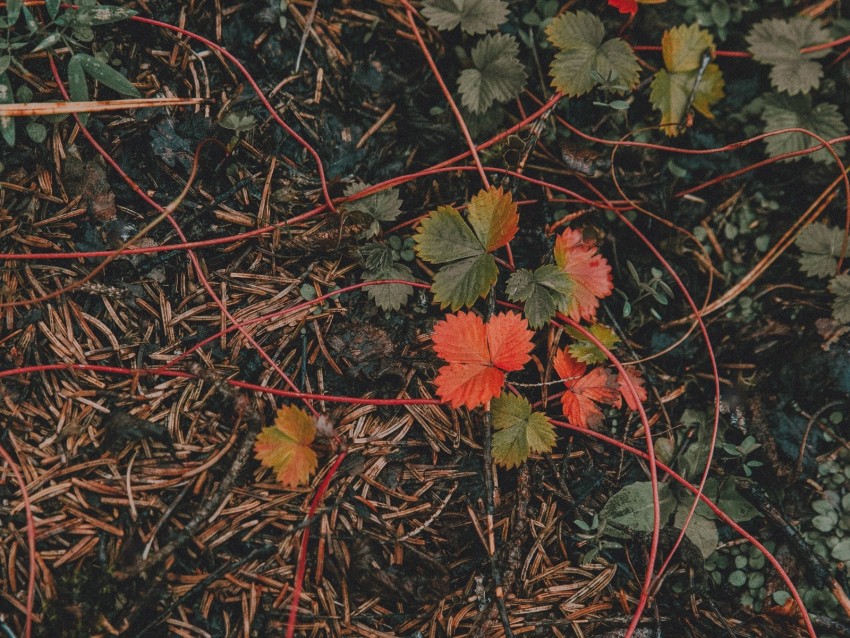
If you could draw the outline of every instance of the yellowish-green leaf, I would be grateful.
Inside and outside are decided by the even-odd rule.
[[[513,201],[510,191],[506,192],[500,187],[492,188],[486,191],[482,190],[471,199],[468,205],[467,212],[468,221],[476,235],[486,251],[490,252],[507,244],[515,235],[518,229],[519,216],[517,210],[517,205]]]
[[[430,25],[439,30],[451,30],[458,26],[466,33],[474,35],[481,34],[496,29],[507,20],[508,10],[507,4],[502,0],[426,0],[421,10]]]
[[[598,17],[586,11],[566,12],[555,18],[546,30],[549,41],[560,50],[551,66],[552,86],[569,96],[580,96],[592,90],[600,77],[611,87],[620,87],[614,92],[625,93],[638,83],[639,67],[636,56],[629,45],[620,38],[613,38],[603,42],[605,31],[604,26]]]
[[[422,220],[414,238],[416,242],[415,251],[425,261],[436,264],[442,264],[461,259],[478,256],[484,251],[484,246],[454,207],[442,205]]]
[[[542,453],[550,451],[555,446],[555,430],[544,413],[532,411],[531,405],[525,398],[505,393],[491,402],[492,423],[495,430],[493,437],[493,457],[498,464],[507,468],[516,467],[526,461],[530,453]]]
[[[492,255],[488,253],[482,253],[476,257],[467,258],[447,265],[442,268],[435,274],[431,290],[435,300],[442,308],[451,307],[453,312],[464,306],[472,306],[478,298],[483,298],[495,283],[498,277],[498,269]]]
[[[685,73],[697,70],[701,66],[702,56],[708,50],[713,57],[715,46],[711,34],[706,30],[700,29],[699,24],[695,23],[689,26],[683,25],[666,30],[662,38],[662,54],[666,69],[672,73]]]
[[[592,364],[601,363],[607,361],[607,357],[598,346],[577,330],[568,326],[565,331],[576,340],[568,348],[571,355],[580,362],[588,364]],[[615,332],[609,327],[601,323],[597,323],[590,326],[587,330],[609,350],[613,348],[619,343],[619,339]]]
[[[746,39],[755,60],[771,65],[770,78],[773,86],[792,95],[799,93],[808,93],[819,86],[823,71],[820,63],[815,61],[829,54],[832,49],[823,49],[811,52],[801,53],[802,48],[827,42],[830,38],[830,31],[807,17],[797,16],[787,20],[775,19],[764,20],[753,26]]]
[[[698,87],[694,89],[698,74],[697,70],[685,73],[669,73],[665,68],[657,72],[651,86],[650,100],[655,108],[662,113],[661,125],[668,136],[675,136],[683,132],[687,125],[687,110],[693,94],[692,107],[708,118],[714,118],[709,107],[724,97],[724,80],[717,64],[709,63],[703,74]]]

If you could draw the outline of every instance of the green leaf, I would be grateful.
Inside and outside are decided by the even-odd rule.
[[[775,131],[787,128],[800,128],[808,130],[827,140],[846,135],[848,128],[837,105],[824,103],[813,106],[811,95],[801,95],[771,94],[764,98],[761,117],[765,123],[765,132]],[[767,153],[771,158],[785,153],[804,150],[820,144],[811,136],[798,132],[790,132],[766,138]],[[805,156],[815,161],[824,163],[835,162],[832,156],[825,148]],[[844,151],[844,144],[836,144],[833,148],[841,156]],[[803,155],[785,159],[785,161],[798,161]]]
[[[687,526],[686,535],[700,551],[703,557],[706,558],[712,554],[717,549],[719,538],[717,527],[715,521],[699,513],[699,507]],[[685,518],[690,508],[689,505],[683,502],[677,507],[674,518],[674,526],[681,529],[684,523]]]
[[[397,310],[406,303],[413,290],[412,286],[401,284],[381,284],[367,287],[367,292],[370,298],[382,309],[386,311]],[[371,281],[389,279],[412,280],[412,271],[404,264],[393,263],[379,271],[365,271],[360,278],[365,281]]]
[[[605,525],[605,534],[617,538],[626,538],[628,534],[620,528],[636,532],[649,533],[653,528],[653,500],[651,482],[646,482],[636,482],[623,488],[612,496],[605,504],[599,514],[600,519]],[[661,518],[660,523],[663,528],[676,506],[676,501],[667,484],[661,482],[658,487],[661,510]]]
[[[591,341],[584,335],[574,328],[567,327],[566,332],[576,340],[570,345],[568,349],[573,358],[583,363],[592,364],[601,363],[607,361],[607,357],[598,346]],[[619,341],[618,335],[612,329],[599,322],[588,327],[588,331],[596,337],[606,348],[610,349],[614,348]]]
[[[7,0],[6,5],[7,24],[11,27],[17,22],[23,6],[23,0]]]
[[[844,562],[850,561],[850,539],[845,538],[836,544],[831,551],[831,557],[836,560]]]
[[[501,188],[492,188],[478,193],[469,203],[468,213],[471,226],[464,221],[459,212],[451,206],[441,206],[422,220],[415,236],[416,251],[421,258],[434,264],[447,264],[435,275],[432,290],[436,301],[444,308],[450,305],[454,311],[464,305],[470,306],[480,297],[484,296],[496,282],[498,271],[494,258],[489,252],[505,245],[512,239],[518,228],[518,216],[516,204],[512,200],[510,193],[503,192]]]
[[[681,25],[667,30],[662,37],[662,54],[666,69],[672,73],[688,73],[696,70],[701,66],[704,53],[708,51],[713,55],[715,48],[712,36],[707,30],[700,29],[699,24],[695,23],[690,25]]]
[[[538,453],[548,452],[554,447],[556,438],[554,428],[542,412],[533,412],[530,403],[522,397],[504,393],[498,398],[491,401],[492,424],[495,430],[493,437],[493,458],[500,465],[507,468],[517,467],[525,462],[531,452]]]
[[[0,74],[5,73],[11,65],[12,57],[9,55],[0,56]]]
[[[45,4],[49,16],[51,20],[55,19],[59,11],[61,3],[61,0],[46,0]]]
[[[477,299],[486,295],[487,291],[495,284],[498,277],[498,270],[493,256],[488,253],[483,253],[475,257],[471,257],[446,265],[435,274],[432,285],[432,291],[435,301],[439,303],[441,308],[451,307],[453,312],[463,306],[471,306]]]
[[[463,220],[459,212],[451,206],[440,206],[421,221],[419,232],[415,236],[417,253],[422,259],[435,264],[442,264],[460,259],[479,255],[484,251],[484,247],[469,227]]]
[[[537,329],[541,327],[554,317],[556,312],[566,312],[573,287],[573,284],[568,275],[556,265],[543,265],[533,272],[527,269],[521,269],[512,274],[507,284],[506,291],[511,300],[524,302],[525,315],[531,329]]]
[[[795,242],[802,253],[799,259],[801,270],[808,276],[823,278],[835,275],[837,267],[837,259],[840,255],[842,245],[844,237],[844,231],[837,227],[829,226],[821,222],[813,222],[805,227],[798,236]]]
[[[53,47],[56,43],[61,41],[62,35],[57,32],[49,35],[40,41],[33,50],[34,53],[43,50],[49,49]]]
[[[836,296],[832,305],[833,310],[832,315],[837,322],[844,324],[850,323],[850,275],[846,274],[842,274],[833,278],[830,282],[828,287],[830,292]]]
[[[0,119],[0,133],[9,146],[14,147],[15,143],[15,123],[13,118],[3,115]],[[12,86],[7,73],[3,72],[0,76],[0,104],[9,104],[14,103],[14,98]]]
[[[45,125],[39,122],[31,120],[26,125],[26,130],[29,137],[34,143],[39,144],[43,143],[47,136],[47,129]]]
[[[724,81],[718,65],[709,62],[695,90],[698,71],[671,73],[664,69],[658,70],[651,85],[650,101],[662,115],[661,124],[665,133],[669,136],[675,136],[682,132],[687,122],[687,107],[693,94],[692,107],[708,118],[714,118],[709,107],[724,97]]]
[[[803,54],[801,48],[824,43],[830,40],[830,31],[812,20],[801,16],[796,16],[788,20],[774,19],[767,19],[753,26],[746,38],[751,52],[757,61],[771,65],[770,78],[773,86],[792,95],[799,93],[808,93],[819,86],[823,72],[820,63],[814,61],[829,54],[830,48]]]
[[[136,15],[138,13],[133,10],[115,6],[97,6],[83,7],[77,10],[73,16],[73,21],[75,25],[88,26],[97,26],[116,22],[124,20]]]
[[[481,34],[496,29],[507,20],[508,12],[507,4],[502,0],[426,0],[421,11],[431,26],[439,30],[451,30],[459,25],[464,32],[472,35]]]
[[[483,113],[495,102],[505,102],[518,95],[525,85],[526,73],[518,57],[519,49],[517,41],[514,37],[503,34],[490,34],[481,39],[472,50],[471,55],[474,68],[462,70],[458,80],[458,87],[463,105],[473,113]]]
[[[82,67],[89,76],[121,94],[133,97],[141,97],[140,93],[131,82],[117,71],[102,61],[90,55],[81,53],[77,53],[73,58],[78,59]]]
[[[397,188],[377,192],[357,200],[344,204],[345,210],[366,215],[376,221],[394,221],[401,213],[401,201]],[[344,192],[345,196],[351,196],[369,187],[370,185],[356,181],[346,187]],[[362,233],[363,237],[367,238],[375,235],[380,229],[380,224],[375,224]]]
[[[569,12],[555,18],[546,29],[549,41],[561,50],[555,57],[550,71],[552,86],[569,96],[580,96],[590,91],[597,83],[599,76],[611,86],[622,87],[615,92],[623,93],[637,85],[640,68],[635,55],[630,46],[620,38],[613,38],[603,43],[605,32],[604,26],[599,18],[585,10],[574,13]]]
[[[79,54],[75,54],[70,60],[67,68],[69,88],[69,94],[72,101],[89,101],[89,92],[85,74]],[[88,119],[88,113],[79,113],[78,116],[82,124],[85,125]]]
[[[759,511],[743,496],[739,493],[732,480],[726,480],[721,486],[716,498],[716,501],[720,508],[725,512],[734,520],[739,523],[747,521],[761,515]],[[717,479],[709,479],[706,484],[705,492],[711,497],[717,491],[712,482]]]

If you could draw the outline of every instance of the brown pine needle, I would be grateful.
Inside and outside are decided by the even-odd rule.
[[[0,117],[46,116],[86,112],[90,113],[156,107],[192,106],[204,103],[203,98],[189,98],[169,97],[167,98],[137,98],[116,100],[72,102],[68,101],[23,103],[17,104],[0,104]]]

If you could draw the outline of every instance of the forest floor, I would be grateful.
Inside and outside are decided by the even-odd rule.
[[[850,636],[845,562],[850,561],[850,286],[843,258],[848,203],[842,154],[766,161],[817,144],[802,134],[783,146],[742,142],[771,129],[798,127],[843,140],[850,115],[850,60],[841,3],[686,0],[640,5],[634,17],[602,2],[431,0],[425,5],[505,13],[492,29],[516,44],[522,74],[505,57],[495,75],[524,77],[522,87],[496,89],[497,103],[478,114],[457,90],[460,74],[481,65],[474,48],[492,36],[434,27],[436,19],[401,1],[115,0],[114,4],[187,32],[129,17],[93,27],[90,43],[68,32],[34,52],[34,35],[3,74],[22,103],[62,100],[49,60],[66,83],[71,51],[97,53],[147,98],[198,98],[194,104],[90,113],[84,126],[75,116],[15,118],[16,143],[0,140],[0,624],[7,636],[360,636],[367,637],[630,636]],[[489,322],[495,303],[518,301],[507,284],[511,270],[551,265],[554,239],[571,228],[610,265],[609,288],[590,322],[618,364],[593,360],[607,380],[625,362],[645,389],[644,412],[630,408],[628,389],[606,402],[553,371],[558,347],[597,348],[561,315],[536,330],[528,364],[508,375],[507,389],[562,426],[551,450],[528,445],[518,463],[493,463],[490,408],[453,408],[437,378],[442,362],[431,342],[435,324],[463,304],[436,304],[430,287],[443,264],[424,259],[418,238],[428,212],[450,205],[461,211],[487,185],[509,193],[519,209],[519,229],[493,252],[500,275],[469,308]],[[552,87],[549,69],[557,50],[546,38],[554,15],[588,10],[637,54],[635,82],[621,91],[594,75],[585,94],[566,98]],[[753,25],[802,15],[835,42],[830,50],[799,56],[822,71],[809,89],[786,96],[771,85],[770,67],[749,57]],[[694,68],[679,98],[686,121],[667,137],[649,98],[663,67],[662,32],[699,21],[713,38],[698,72],[725,79],[724,98],[698,92],[703,78]],[[284,405],[321,414],[300,453],[319,461],[289,485],[256,458],[257,435]],[[745,536],[703,505],[688,515],[694,496],[662,470],[660,460],[691,486],[702,487]],[[85,71],[93,100],[121,98],[96,71]],[[571,392],[601,419],[589,424],[561,405]],[[42,36],[51,22],[38,1],[25,14]],[[23,21],[0,30],[7,43],[27,32]],[[392,288],[363,285],[370,280],[409,280]],[[489,370],[502,374],[490,340]],[[352,198],[367,184],[378,194]],[[811,32],[799,46],[820,43]]]

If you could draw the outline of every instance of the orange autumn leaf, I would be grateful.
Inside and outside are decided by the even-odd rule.
[[[577,426],[595,429],[601,425],[603,417],[602,411],[598,404],[618,405],[621,400],[615,377],[606,368],[596,367],[587,373],[587,365],[576,360],[565,350],[558,349],[554,361],[554,366],[559,376],[565,382],[566,390],[561,397],[563,412],[568,421]]]
[[[438,396],[454,408],[465,406],[470,409],[486,403],[500,394],[504,384],[506,372],[520,370],[530,359],[532,331],[527,329],[527,321],[513,311],[494,315],[486,325],[477,314],[460,312],[448,316],[435,324],[432,336],[435,353],[449,364],[440,368],[435,382]]]
[[[629,408],[634,411],[638,410],[638,404],[647,400],[647,392],[644,384],[644,380],[640,370],[634,367],[627,367],[625,369],[628,376],[634,385],[637,391],[637,397],[635,397],[625,382],[623,373],[617,374],[618,384],[618,389]]]
[[[613,293],[613,284],[610,266],[605,258],[597,252],[595,245],[584,241],[580,230],[568,228],[557,237],[554,249],[554,256],[557,264],[568,276],[575,286],[565,314],[575,321],[585,320],[594,321],[600,298],[608,296]]]
[[[278,410],[274,425],[263,429],[258,435],[254,446],[255,456],[262,464],[275,470],[277,480],[287,487],[294,487],[307,482],[317,466],[317,457],[311,446],[316,434],[316,424],[313,418],[303,410],[294,406],[284,406]]]

